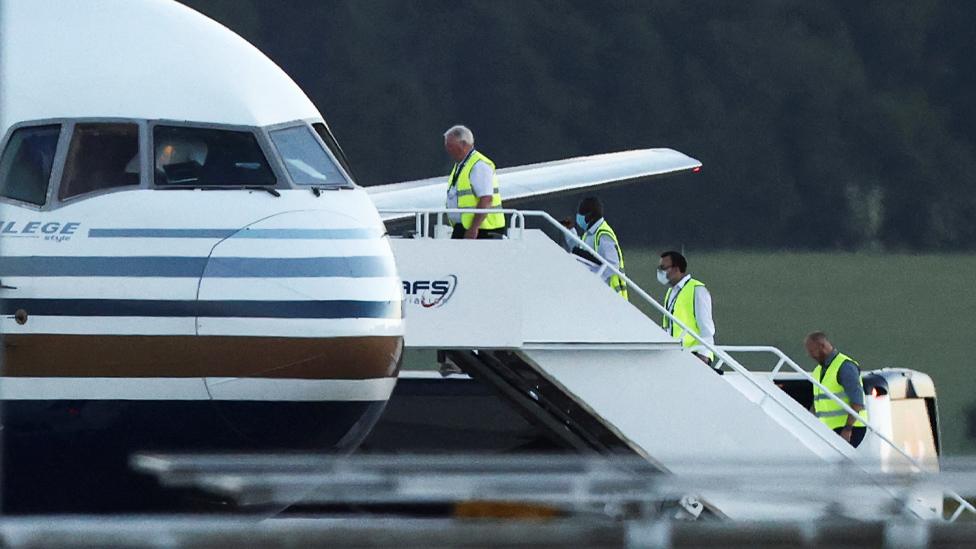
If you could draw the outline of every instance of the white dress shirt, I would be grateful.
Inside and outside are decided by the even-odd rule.
[[[604,219],[600,218],[591,225],[584,233],[581,238],[585,243],[595,250],[604,259],[613,266],[618,269],[620,268],[620,261],[616,246],[611,238],[605,237],[601,239],[599,247],[595,246],[595,236],[598,228],[604,223]],[[580,261],[594,273],[599,271],[601,265],[592,263],[588,261]],[[605,269],[602,275],[603,281],[609,283],[609,279],[614,274],[610,269]],[[566,248],[571,251],[575,247],[575,243],[570,240],[566,236]]]
[[[700,332],[699,335],[704,341],[710,344],[714,344],[715,327],[712,315],[712,302],[710,294],[706,286],[699,286],[695,288],[694,303],[695,313]],[[686,274],[673,288],[671,292],[670,298],[666,304],[667,310],[673,313],[674,308],[674,304],[680,291],[691,278],[691,274]]]

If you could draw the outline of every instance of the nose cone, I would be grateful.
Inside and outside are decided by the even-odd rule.
[[[299,422],[270,421],[268,412],[256,417],[242,402],[273,399],[289,409],[299,406],[305,417],[339,430],[325,438],[332,441],[337,433],[347,432],[343,440],[352,447],[367,433],[393,389],[403,350],[402,296],[392,252],[382,225],[365,223],[349,215],[322,211],[299,211],[277,214],[246,226],[214,246],[199,284],[197,334],[208,359],[202,360],[208,392],[236,432],[274,446],[300,447],[316,443],[310,433],[322,434],[322,428],[301,428]],[[334,421],[337,410],[349,411],[356,424]]]
[[[347,215],[320,211],[302,211],[277,214],[244,227],[213,248],[200,282],[198,297],[200,314],[197,319],[197,335],[227,338],[262,338],[262,344],[275,344],[275,352],[249,356],[236,353],[236,376],[258,375],[279,377],[357,379],[393,376],[399,359],[403,333],[400,284],[391,249],[381,226],[363,223]]]

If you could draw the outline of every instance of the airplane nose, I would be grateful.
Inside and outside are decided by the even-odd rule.
[[[274,398],[275,402],[315,408],[303,411],[304,416],[317,417],[319,412],[333,414],[340,403],[384,403],[392,391],[403,350],[402,295],[393,257],[383,226],[370,225],[338,212],[300,211],[278,214],[250,224],[215,245],[199,283],[197,337],[206,339],[206,355],[200,362],[211,398],[219,402],[224,418],[232,418],[235,430],[265,440],[276,440],[294,433],[294,418],[284,416],[271,422],[267,413],[259,423],[242,403]],[[323,415],[322,424],[336,424]]]

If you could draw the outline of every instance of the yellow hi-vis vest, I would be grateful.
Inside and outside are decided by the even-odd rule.
[[[700,330],[695,309],[694,295],[696,287],[705,287],[703,283],[691,277],[681,288],[669,310],[677,319],[685,324],[696,334],[700,334]],[[673,323],[665,314],[662,324],[665,330],[673,337],[677,337],[684,330],[679,326]],[[699,345],[698,341],[690,334],[686,332],[681,336],[682,346],[686,348]],[[669,287],[665,296],[665,307],[669,303],[674,287]],[[714,360],[714,353],[706,350],[702,350],[698,353],[707,356],[710,360]]]
[[[495,165],[491,160],[476,150],[473,150],[463,165],[455,164],[449,177],[449,185],[456,185],[458,208],[477,208],[479,198],[474,193],[470,178],[471,170],[478,161],[482,161],[488,164],[494,172]],[[479,229],[496,229],[505,227],[504,213],[489,213],[485,218]],[[493,191],[491,207],[500,209],[502,205],[497,176],[493,176]],[[470,229],[475,214],[461,214],[461,223],[465,229]]]
[[[624,259],[620,245],[615,233],[608,223],[604,220],[597,229],[594,234],[593,249],[599,253],[600,239],[605,236],[610,238],[615,246],[619,260],[619,270],[625,273],[624,263]],[[611,288],[625,299],[629,300],[626,284],[617,274],[612,274],[608,281]]]
[[[817,417],[830,429],[843,428],[847,423],[848,413],[838,404],[827,396],[818,386],[814,384],[813,388],[814,408]],[[838,353],[827,367],[825,373],[822,365],[818,364],[812,373],[813,377],[846,404],[850,407],[850,400],[844,388],[839,382],[838,375],[841,366],[847,359],[859,367],[858,363],[843,353]],[[868,419],[867,410],[862,408],[859,412],[860,419],[856,420],[853,426],[858,427],[865,427],[865,423]],[[859,375],[858,380],[859,390],[863,391],[863,384]]]

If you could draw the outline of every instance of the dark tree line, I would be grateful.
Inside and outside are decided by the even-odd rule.
[[[976,161],[976,2],[925,0],[846,1],[760,0],[657,0],[651,1],[533,0],[450,1],[436,0],[185,0],[238,32],[278,62],[312,97],[343,144],[362,185],[445,175],[449,167],[440,145],[443,130],[458,120],[474,128],[479,145],[500,167],[639,147],[670,146],[703,160],[703,173],[603,193],[625,243],[682,243],[700,247],[971,249],[976,245],[976,194],[971,187]],[[562,200],[544,206],[566,209],[574,200]]]

